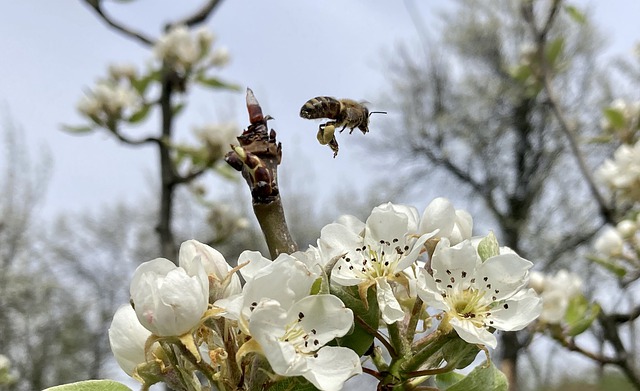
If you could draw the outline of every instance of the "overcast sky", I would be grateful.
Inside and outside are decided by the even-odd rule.
[[[417,42],[415,30],[403,1],[367,0],[293,1],[225,0],[208,24],[217,37],[216,44],[229,47],[233,62],[220,74],[225,79],[253,89],[266,112],[274,116],[276,121],[271,122],[284,146],[283,177],[297,170],[296,178],[307,177],[306,185],[327,193],[325,180],[332,180],[335,186],[353,182],[363,186],[369,176],[354,145],[363,135],[358,132],[340,138],[341,153],[333,160],[331,151],[315,141],[317,124],[298,117],[299,109],[306,100],[317,95],[328,95],[369,101],[373,110],[384,110],[377,101],[386,88],[385,69],[390,55],[400,42]],[[79,0],[24,0],[4,2],[0,16],[0,47],[3,53],[0,63],[0,114],[7,116],[23,130],[34,157],[43,145],[50,150],[54,161],[53,175],[45,203],[47,216],[67,211],[95,210],[101,206],[122,199],[133,201],[149,195],[156,180],[156,153],[152,147],[133,148],[122,145],[100,132],[80,137],[59,131],[61,123],[76,124],[81,121],[75,110],[77,101],[96,79],[104,75],[108,64],[114,62],[131,62],[141,67],[152,56],[147,49],[109,29]],[[590,4],[596,24],[609,40],[609,54],[629,55],[635,42],[640,41],[640,2],[636,0],[579,3]],[[234,120],[244,127],[247,123],[243,94],[199,92],[191,101],[191,109],[178,122],[178,137],[183,139],[193,126],[209,122]],[[133,4],[108,7],[114,17],[157,37],[163,24],[194,9],[201,1],[139,0]],[[446,2],[414,0],[426,26],[435,34],[439,25],[436,11]],[[155,123],[151,122],[136,132],[156,132]],[[300,185],[294,181],[283,179],[283,187]],[[371,133],[378,130],[372,119]]]
[[[221,74],[225,79],[253,89],[265,110],[277,119],[270,124],[277,130],[284,147],[283,175],[302,167],[309,186],[327,189],[323,181],[333,179],[338,186],[343,183],[365,184],[367,176],[353,145],[363,135],[358,132],[340,139],[341,153],[334,161],[330,149],[315,142],[317,124],[298,117],[299,108],[309,98],[320,94],[370,101],[372,109],[385,109],[376,102],[386,87],[384,71],[391,53],[400,42],[416,42],[416,32],[403,1],[268,1],[226,0],[207,24],[217,36],[216,44],[228,46],[233,61]],[[142,195],[149,195],[156,177],[156,154],[152,147],[132,148],[118,143],[103,133],[75,136],[60,131],[60,124],[78,124],[81,119],[74,109],[82,93],[104,74],[110,62],[132,62],[142,67],[151,56],[147,49],[109,29],[80,1],[6,1],[0,16],[0,44],[4,54],[0,66],[0,111],[23,129],[33,153],[37,153],[40,146],[47,146],[52,153],[55,167],[44,208],[49,216],[61,211],[92,210],[118,199],[136,200]],[[596,22],[609,38],[612,53],[628,54],[640,34],[636,16],[640,14],[640,1],[591,2]],[[214,121],[234,120],[244,127],[247,123],[242,94],[200,92],[191,99],[191,110],[178,121],[178,138],[184,138],[193,126]],[[201,1],[139,0],[125,5],[113,4],[108,8],[114,17],[157,37],[163,23],[194,9]],[[429,30],[434,34],[439,28],[437,12],[445,2],[413,0]],[[152,121],[134,132],[155,132],[156,123]],[[283,180],[285,189],[296,182]],[[376,132],[376,124],[372,120],[371,131]]]

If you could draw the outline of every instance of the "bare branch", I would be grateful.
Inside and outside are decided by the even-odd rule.
[[[210,0],[205,4],[201,8],[191,15],[177,21],[167,24],[165,27],[166,30],[170,29],[172,26],[183,25],[190,27],[201,23],[205,21],[212,13],[221,2],[223,0]]]
[[[134,30],[119,23],[115,21],[103,11],[100,0],[84,0],[84,2],[92,8],[101,19],[116,30],[122,33],[128,37],[138,41],[146,46],[154,46],[154,40],[148,37],[144,34],[140,32]]]

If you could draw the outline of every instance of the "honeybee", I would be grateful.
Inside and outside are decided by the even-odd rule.
[[[310,99],[303,105],[300,111],[300,117],[308,119],[328,118],[332,120],[320,125],[317,137],[318,141],[323,145],[328,145],[334,153],[334,158],[337,156],[339,147],[335,135],[335,128],[343,127],[339,131],[341,134],[348,126],[350,135],[356,127],[365,135],[369,131],[368,127],[370,114],[379,113],[386,114],[386,112],[378,111],[369,112],[368,108],[363,104],[350,99],[337,99],[332,97],[322,96]]]

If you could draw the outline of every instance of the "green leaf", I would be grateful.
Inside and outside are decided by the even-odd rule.
[[[546,54],[547,62],[552,65],[556,64],[559,57],[563,50],[565,41],[563,37],[558,37],[549,43],[546,47]]]
[[[266,389],[269,391],[294,391],[292,390],[301,391],[315,391],[319,390],[308,381],[302,377],[289,377],[272,385],[272,386]]]
[[[152,81],[159,81],[161,76],[160,70],[152,70],[150,73],[138,79],[132,79],[131,82],[133,88],[143,97],[148,87]]]
[[[344,287],[332,285],[330,288],[332,293],[341,299],[345,305],[354,312],[354,316],[358,317],[374,330],[378,330],[380,315],[376,296],[375,289],[369,289],[367,293],[368,311],[359,296],[357,287]],[[358,322],[354,322],[354,328],[351,333],[340,338],[336,338],[336,345],[348,347],[353,350],[361,357],[370,347],[373,342],[374,337],[362,326]]]
[[[444,358],[447,362],[447,365],[454,366],[455,369],[462,369],[472,364],[480,350],[477,345],[469,343],[459,338],[455,338],[447,342],[442,348],[442,353]]]
[[[176,116],[180,114],[182,112],[186,105],[184,102],[182,102],[172,107],[172,112],[174,116]]]
[[[501,372],[491,363],[491,365],[485,368],[486,362],[485,362],[472,370],[468,375],[458,382],[445,389],[447,391],[508,391],[508,383],[505,375]]]
[[[62,125],[62,130],[66,132],[77,134],[81,134],[90,132],[94,130],[94,127],[89,125],[71,126],[73,125]]]
[[[567,334],[571,336],[575,336],[580,334],[587,330],[600,313],[601,307],[596,303],[590,303],[583,295],[576,295],[578,296],[572,297],[567,308],[564,319],[567,324],[568,328]]]
[[[522,83],[526,82],[532,75],[531,67],[527,64],[522,64],[510,68],[509,71],[511,77]]]
[[[598,257],[592,256],[587,256],[587,259],[593,262],[598,264],[619,278],[623,278],[627,273],[626,269],[614,263],[609,260]]]
[[[437,375],[435,379],[436,385],[438,388],[443,390],[459,382],[464,379],[465,375],[453,371],[446,373]]]
[[[196,79],[199,83],[205,86],[218,89],[225,89],[237,91],[241,90],[240,86],[230,83],[225,82],[215,77],[208,77],[201,73]]]
[[[617,109],[608,107],[603,110],[603,111],[606,118],[609,122],[613,128],[618,129],[625,127],[626,121],[623,113]]]
[[[129,123],[133,124],[138,123],[142,121],[147,117],[150,112],[152,105],[148,104],[144,104],[142,108],[138,111],[130,116],[128,120]]]
[[[492,230],[486,237],[479,242],[478,247],[478,253],[483,263],[489,258],[493,256],[499,255],[499,244],[495,235]]]
[[[87,380],[89,381],[84,381],[73,383],[57,386],[45,389],[44,391],[131,391],[131,389],[123,384],[112,380]]]
[[[566,5],[564,8],[565,10],[571,18],[572,19],[576,22],[580,24],[585,24],[587,20],[586,17],[583,12],[579,11],[577,7],[570,5]]]

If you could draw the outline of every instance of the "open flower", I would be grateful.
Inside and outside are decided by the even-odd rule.
[[[443,238],[438,244],[433,254],[431,266],[433,270],[433,276],[421,268],[418,284],[418,295],[428,305],[445,313],[440,328],[446,331],[452,327],[462,339],[470,343],[482,344],[494,348],[498,345],[496,338],[488,329],[489,327],[506,331],[520,330],[540,315],[541,303],[533,289],[521,290],[527,283],[528,270],[533,264],[509,250],[482,261],[471,241],[466,240],[451,248],[448,239]]]
[[[570,300],[574,297],[581,294],[582,281],[580,277],[566,270],[561,269],[554,275],[546,275],[535,271],[531,272],[531,278],[529,284],[540,296],[542,300],[542,310],[539,320],[551,324],[557,324],[562,321],[569,306]]]
[[[420,254],[423,245],[435,232],[428,233],[418,237],[414,234],[418,231],[418,213],[413,207],[388,203],[374,208],[365,225],[351,217],[345,220],[349,224],[333,223],[323,227],[318,243],[320,251],[326,260],[340,257],[332,272],[331,278],[334,283],[345,286],[353,286],[358,285],[361,298],[366,301],[366,292],[372,286],[376,287],[377,300],[383,319],[388,325],[404,318],[404,312],[393,292],[393,284],[402,284],[408,289],[408,279],[402,272],[412,265]]]
[[[353,312],[345,307],[341,300],[331,295],[306,296],[287,309],[282,307],[278,301],[266,299],[260,302],[253,311],[250,327],[251,334],[257,341],[275,373],[284,376],[303,376],[320,390],[339,390],[347,379],[362,372],[358,355],[349,348],[328,346],[323,346],[335,338],[345,335],[353,325]]]
[[[136,366],[146,361],[145,354],[145,344],[151,332],[141,325],[133,308],[128,304],[120,307],[115,313],[110,327],[108,331],[110,346],[116,360],[119,365],[129,376],[133,376]]]
[[[237,260],[239,264],[249,263],[239,270],[246,282],[241,293],[215,302],[214,306],[225,310],[222,316],[233,320],[237,320],[240,327],[245,333],[250,335],[249,322],[256,307],[261,301],[268,299],[277,301],[281,307],[288,309],[297,301],[309,294],[312,285],[318,276],[309,269],[304,263],[297,259],[305,257],[304,253],[282,254],[276,258],[273,262],[263,257],[259,252],[251,251],[244,251]]]
[[[154,334],[160,336],[179,336],[188,332],[199,323],[201,317],[208,307],[209,285],[207,274],[200,260],[196,258],[192,260],[188,270],[177,266],[167,259],[158,258],[141,264],[135,271],[130,287],[130,293],[138,319],[142,325]]]

